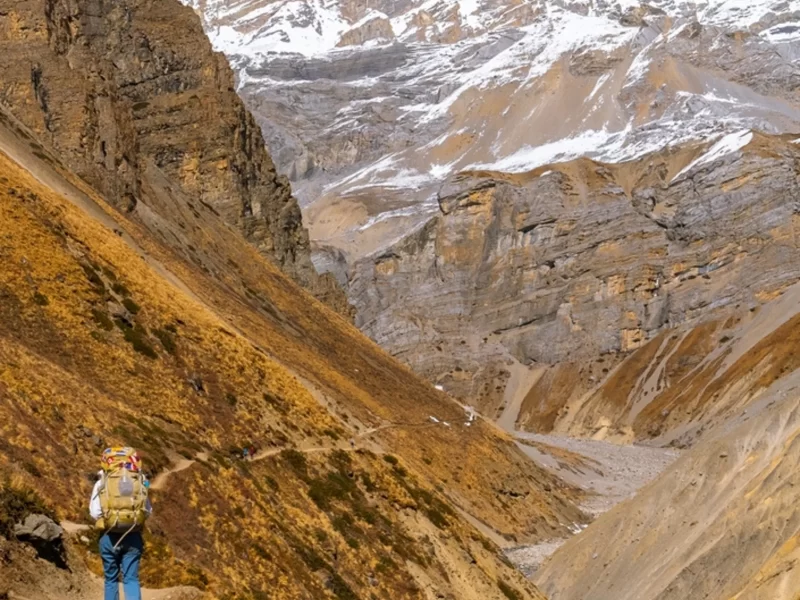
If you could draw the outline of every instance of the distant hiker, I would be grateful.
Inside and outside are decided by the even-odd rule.
[[[94,487],[90,502],[90,515],[96,522],[96,528],[104,532],[99,543],[105,578],[104,600],[119,600],[119,580],[122,580],[125,600],[142,600],[139,579],[139,567],[143,546],[141,530],[153,510],[148,497],[148,481],[142,473],[140,457],[134,449],[127,447],[115,447],[104,450],[101,460],[102,469],[99,473],[100,477]]]
[[[249,455],[249,449],[248,447],[244,447],[242,451],[242,456],[244,460],[247,460]]]
[[[253,460],[255,456],[256,452],[256,449],[254,445],[250,445],[249,450],[249,454],[250,460]]]
[[[355,449],[355,439],[351,437],[350,442],[351,449]]]

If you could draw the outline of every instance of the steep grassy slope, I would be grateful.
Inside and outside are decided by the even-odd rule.
[[[148,539],[151,551],[144,577],[151,586],[189,584],[229,597],[314,598],[468,598],[540,597],[539,593],[501,560],[495,547],[458,516],[454,503],[510,538],[531,539],[561,531],[582,517],[569,500],[575,494],[525,460],[512,443],[482,421],[469,423],[462,408],[415,377],[273,267],[209,209],[188,209],[176,193],[132,221],[122,217],[7,116],[2,136],[0,168],[0,471],[37,490],[62,518],[82,521],[91,484],[80,477],[95,470],[98,452],[109,443],[131,443],[141,448],[156,474],[184,456],[198,461],[172,477],[155,495],[156,512]],[[248,441],[270,452],[249,464],[232,458],[230,452]],[[181,210],[193,214],[183,225],[165,218]],[[180,238],[165,240],[175,227],[186,233]]]

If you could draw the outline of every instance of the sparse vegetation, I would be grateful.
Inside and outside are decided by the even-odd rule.
[[[265,402],[270,406],[276,410],[279,414],[286,415],[288,412],[288,408],[284,402],[274,394],[268,392],[264,392],[262,396]]]
[[[368,472],[363,472],[359,474],[364,487],[367,492],[372,493],[378,489]]]
[[[280,456],[292,469],[295,473],[303,479],[308,479],[308,466],[306,456],[300,451],[293,449],[286,449],[280,452]]]
[[[117,318],[115,322],[123,334],[125,340],[130,343],[135,351],[151,359],[157,359],[158,355],[153,347],[150,343],[147,336],[147,330],[141,325],[137,323],[131,326]]]
[[[33,298],[34,303],[40,306],[45,306],[49,305],[49,299],[44,295],[38,291],[34,293]]]
[[[426,507],[424,510],[425,515],[434,525],[440,529],[445,529],[449,525],[449,521],[447,519],[437,507]]]
[[[130,296],[131,294],[129,290],[122,282],[117,281],[112,284],[112,291],[121,296],[126,297]]]
[[[177,351],[177,345],[173,335],[165,329],[153,329],[152,333],[158,338],[165,350],[171,355],[175,355]]]
[[[132,314],[135,315],[140,312],[141,308],[133,299],[129,297],[125,297],[122,301],[123,306]]]
[[[498,587],[503,594],[510,600],[522,600],[521,594],[514,588],[502,580],[498,580],[497,583]]]
[[[354,481],[338,472],[327,473],[326,478],[316,479],[312,479],[309,483],[309,490],[308,495],[320,509],[325,510],[330,509],[332,500],[344,500],[350,498],[357,488]]]
[[[93,319],[98,325],[102,329],[107,331],[111,331],[114,327],[114,323],[111,319],[107,313],[97,309],[92,309],[91,313]]]
[[[104,283],[102,279],[97,272],[92,266],[85,264],[81,263],[81,266],[90,284],[99,292],[104,293],[106,288]]]

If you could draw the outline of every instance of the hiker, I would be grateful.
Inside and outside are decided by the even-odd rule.
[[[350,442],[351,449],[355,449],[355,439],[351,437]]]
[[[141,600],[141,590],[139,580],[139,564],[143,550],[142,529],[145,521],[153,511],[148,496],[149,483],[141,470],[141,461],[137,451],[128,447],[107,448],[102,455],[100,477],[93,489],[90,504],[90,515],[96,522],[96,528],[103,531],[99,546],[105,577],[104,600],[119,600],[119,579],[123,581],[124,600]]]
[[[244,447],[242,451],[242,456],[244,460],[247,460],[249,455],[249,449],[248,447]]]
[[[249,452],[250,460],[252,460],[254,459],[256,454],[256,450],[255,446],[251,444],[249,448]]]

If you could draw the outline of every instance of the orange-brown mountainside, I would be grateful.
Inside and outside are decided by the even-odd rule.
[[[177,1],[127,0],[116,2],[49,0],[0,1],[0,67],[3,73],[0,89],[3,103],[46,144],[53,147],[66,164],[121,210],[136,213],[137,206],[152,204],[153,169],[157,169],[173,189],[186,193],[193,211],[205,205],[233,225],[266,256],[271,258],[297,281],[346,315],[351,309],[330,276],[318,276],[311,263],[308,236],[287,178],[278,175],[265,147],[260,130],[235,93],[232,73],[224,57],[213,52],[196,15]]]
[[[170,182],[153,177],[154,205],[138,218],[123,217],[8,116],[0,132],[0,368],[0,466],[7,488],[32,487],[61,519],[84,522],[91,483],[83,475],[95,471],[99,452],[108,444],[130,443],[140,448],[157,477],[144,578],[148,586],[191,585],[228,598],[442,598],[463,599],[542,598],[537,590],[501,559],[497,548],[462,518],[462,510],[512,541],[558,536],[585,518],[572,503],[577,494],[528,461],[510,441],[482,419],[470,423],[464,409],[399,365],[342,318],[299,288],[208,208],[192,210],[182,193],[166,194]],[[17,576],[17,584],[32,597],[74,597],[51,595],[33,579]],[[260,450],[253,463],[235,459],[239,447],[253,442]],[[184,227],[165,221],[162,210],[187,213]],[[165,239],[173,227],[184,231],[184,237]]]

